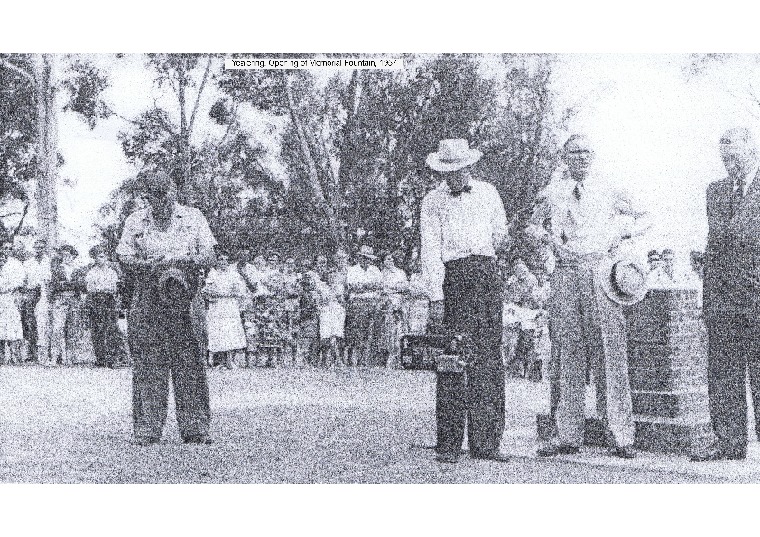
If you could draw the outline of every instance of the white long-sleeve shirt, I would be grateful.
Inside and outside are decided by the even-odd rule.
[[[607,188],[593,178],[580,187],[580,197],[576,197],[574,193],[577,183],[568,177],[554,179],[539,195],[537,204],[531,219],[531,223],[526,230],[535,237],[551,235],[569,251],[578,255],[597,253],[605,253],[613,246],[620,243],[625,238],[640,235],[647,225],[646,213],[626,191]],[[551,230],[544,229],[543,224],[547,219],[551,221]]]
[[[490,183],[472,179],[468,182],[472,190],[453,197],[445,181],[426,195],[422,202],[420,223],[422,244],[421,255],[423,277],[427,283],[431,301],[443,300],[444,263],[474,255],[495,257],[497,244],[505,237],[507,230],[507,220],[502,200],[495,187]]]

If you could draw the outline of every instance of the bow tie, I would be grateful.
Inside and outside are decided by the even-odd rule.
[[[462,187],[462,189],[457,191],[451,190],[449,194],[453,197],[457,197],[461,195],[462,193],[466,192],[470,192],[473,188],[469,185]]]

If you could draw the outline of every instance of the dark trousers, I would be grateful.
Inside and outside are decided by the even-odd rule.
[[[707,319],[708,337],[708,390],[711,421],[719,448],[729,452],[746,453],[748,439],[747,424],[747,413],[746,378],[748,370],[751,393],[754,406],[756,431],[760,431],[760,320],[746,316],[726,314]]]
[[[88,293],[88,305],[91,337],[97,366],[112,366],[115,361],[115,357],[118,351],[119,338],[118,325],[118,315],[115,296],[111,293]]]
[[[29,344],[30,353],[33,353],[36,348],[38,337],[37,322],[35,312],[36,307],[41,297],[41,290],[39,288],[27,292],[23,298],[20,309],[22,324],[23,337]]]
[[[172,379],[177,421],[182,438],[208,434],[210,422],[209,392],[203,355],[197,334],[193,332],[189,303],[182,308],[163,306],[154,288],[137,288],[129,318],[129,343],[133,364],[133,413],[134,433],[137,438],[160,438],[166,421],[170,375]]]
[[[437,375],[436,400],[437,435],[437,449],[439,453],[460,453],[466,425],[470,452],[474,456],[491,454],[498,450],[505,424],[505,370],[500,354],[502,326],[502,304],[499,279],[495,259],[481,256],[471,256],[446,264],[444,284],[444,324],[448,332],[464,333],[471,336],[474,345],[473,360],[464,374],[442,373]]]

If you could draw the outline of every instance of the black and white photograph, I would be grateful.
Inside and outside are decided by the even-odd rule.
[[[760,54],[733,52],[675,52],[449,51],[364,52],[349,41],[338,49],[241,46],[154,52],[0,51],[0,484],[450,485],[461,484],[760,484]]]

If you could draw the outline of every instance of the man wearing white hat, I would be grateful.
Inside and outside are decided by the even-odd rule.
[[[469,452],[472,458],[504,462],[510,460],[499,452],[505,421],[505,371],[500,355],[502,306],[496,250],[506,237],[507,223],[502,201],[494,185],[471,178],[469,167],[477,162],[483,153],[470,147],[465,139],[447,139],[440,142],[438,151],[428,155],[426,163],[444,179],[439,186],[426,195],[421,205],[421,254],[423,278],[428,283],[431,302],[431,321],[435,324],[442,322],[449,331],[470,335],[474,345],[472,361],[467,365],[465,374],[441,372],[437,375],[436,413],[437,423],[437,452],[439,461],[453,463],[458,460],[467,424]]]
[[[623,458],[633,458],[634,426],[628,370],[625,323],[622,307],[642,299],[646,291],[646,268],[634,262],[624,261],[611,255],[627,239],[643,231],[636,227],[636,219],[644,215],[633,211],[630,201],[589,180],[594,154],[589,142],[584,136],[574,135],[564,145],[563,158],[569,170],[562,178],[554,181],[543,191],[526,232],[552,246],[556,257],[556,268],[552,278],[552,293],[548,305],[553,364],[552,379],[552,411],[557,423],[558,439],[538,449],[539,457],[578,453],[584,438],[585,414],[585,387],[589,365],[593,368],[597,389],[597,411],[607,427],[612,453]]]

